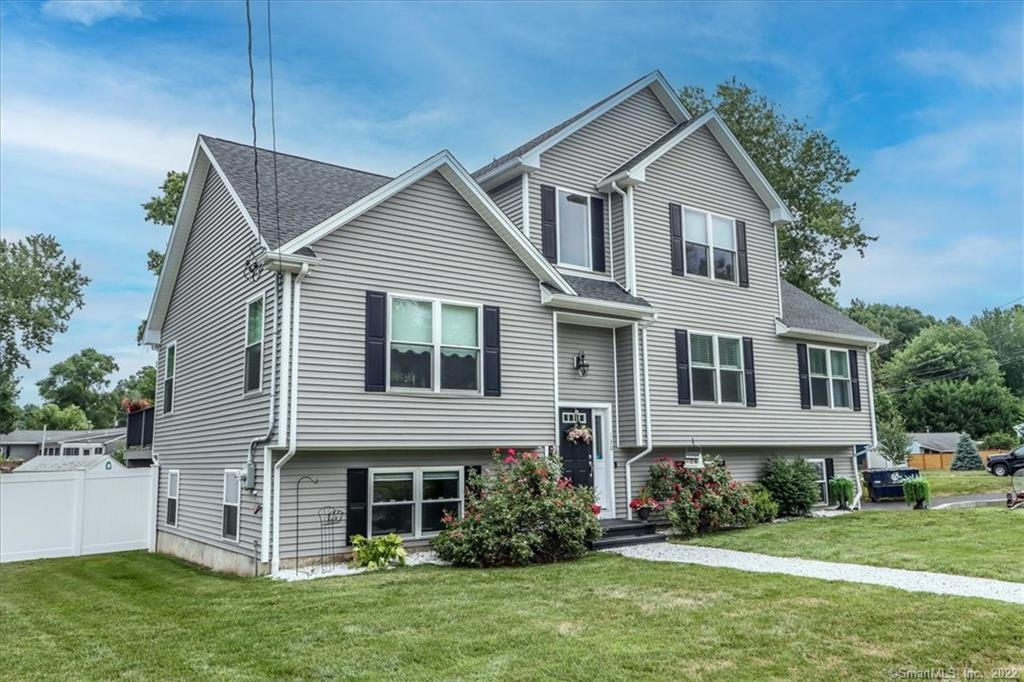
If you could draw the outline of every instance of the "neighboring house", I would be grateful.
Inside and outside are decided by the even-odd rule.
[[[908,433],[911,443],[910,454],[955,454],[957,444],[964,434],[955,432],[927,432],[923,433]]]
[[[722,457],[737,479],[754,480],[770,457],[801,457],[815,462],[823,481],[835,475],[854,476],[854,445],[874,442],[869,353],[885,340],[779,278],[776,228],[792,216],[716,113],[691,118],[661,74],[655,71],[471,174],[446,150],[392,178],[260,149],[258,207],[252,147],[200,135],[144,334],[159,351],[154,453],[160,464],[158,549],[241,575],[278,570],[281,561],[320,556],[324,507],[343,510],[343,537],[396,532],[419,544],[440,529],[443,510],[461,511],[466,472],[489,463],[493,447],[558,449],[573,482],[595,486],[604,516],[624,518],[654,459],[695,452]],[[566,444],[564,434],[576,423],[593,428],[592,444]]]
[[[84,455],[105,454],[113,451],[119,445],[124,445],[126,432],[124,427],[109,429],[73,430],[17,430],[7,434],[0,434],[0,450],[4,459],[28,461],[39,455],[59,456],[64,455]]]
[[[62,455],[34,458],[15,469],[13,473],[28,473],[78,471],[88,471],[102,469],[126,469],[123,465],[108,455],[98,454],[94,455]]]

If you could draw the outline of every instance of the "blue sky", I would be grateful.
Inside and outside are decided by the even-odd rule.
[[[394,174],[446,147],[472,169],[656,67],[675,85],[712,85],[735,76],[832,136],[862,172],[845,194],[857,203],[866,232],[880,237],[864,259],[845,257],[840,297],[914,305],[934,315],[966,317],[1024,294],[1024,131],[1024,15],[1021,3],[791,4],[599,3],[350,4],[275,2],[273,7],[278,149],[373,171]],[[148,248],[162,248],[170,231],[144,222],[139,204],[153,194],[167,169],[185,169],[198,131],[242,141],[250,138],[244,7],[241,2],[139,3],[126,1],[89,3],[2,3],[0,11],[0,230],[7,239],[37,232],[53,233],[93,280],[69,330],[23,374],[22,401],[37,401],[35,383],[53,363],[88,345],[116,356],[123,376],[152,361],[151,351],[134,345],[136,322],[145,316],[155,279],[144,267]],[[264,1],[255,10],[261,142],[269,144]]]

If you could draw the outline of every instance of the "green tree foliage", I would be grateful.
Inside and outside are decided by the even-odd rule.
[[[818,471],[808,461],[801,459],[770,459],[766,464],[759,481],[771,494],[779,506],[779,513],[783,515],[800,516],[809,514],[812,507],[821,500],[821,491],[818,481]]]
[[[971,439],[968,434],[963,434],[957,444],[955,454],[950,466],[953,471],[982,470],[984,465],[975,444]]]
[[[979,330],[985,335],[999,362],[1006,386],[1017,396],[1024,398],[1024,305],[1019,304],[1007,309],[984,310],[981,315],[972,318],[971,327]]]
[[[989,346],[987,337],[979,329],[946,323],[930,326],[921,332],[902,349],[895,353],[890,361],[878,371],[880,382],[889,390],[899,392],[919,386],[931,381],[942,379],[976,381],[1002,386],[1002,380],[996,354]]]
[[[114,393],[117,397],[119,402],[126,398],[133,401],[147,400],[151,403],[155,402],[156,368],[150,364],[140,369],[132,375],[119,381],[115,386]]]
[[[1013,449],[1020,445],[1020,440],[1014,432],[1000,432],[987,435],[983,440],[982,448],[986,450],[1003,450],[1008,451]]]
[[[29,365],[28,353],[46,351],[52,343],[54,335],[66,331],[68,321],[73,313],[83,305],[83,291],[90,279],[81,274],[81,265],[75,260],[68,260],[59,244],[52,236],[37,234],[15,241],[0,239],[0,375],[10,382],[17,367]]]
[[[115,425],[118,415],[118,397],[107,389],[111,374],[117,371],[118,367],[112,356],[101,353],[92,348],[87,348],[50,367],[49,375],[37,383],[40,395],[48,401],[62,407],[78,406],[98,429]]]
[[[868,304],[858,299],[853,299],[845,312],[850,318],[889,340],[889,344],[879,348],[872,356],[878,367],[887,362],[896,352],[901,350],[923,330],[938,323],[937,319],[913,307],[878,303]]]
[[[169,171],[160,187],[160,194],[152,196],[148,201],[142,204],[145,214],[145,220],[159,225],[172,226],[176,218],[177,211],[182,197],[188,173],[179,171]],[[148,260],[147,267],[158,276],[163,264],[164,253],[154,250],[150,250],[147,255]]]
[[[905,464],[912,444],[903,419],[898,413],[886,420],[879,422],[877,427],[878,435],[878,449],[880,454],[893,464],[899,466]]]
[[[917,387],[896,393],[892,396],[895,407],[904,418],[909,431],[964,432],[977,436],[1004,431],[1011,431],[1014,425],[1020,423],[1022,416],[1021,401],[999,382],[993,381],[977,382],[944,380],[929,382]]]
[[[863,233],[854,204],[841,200],[840,193],[858,174],[833,140],[820,130],[811,130],[805,121],[785,117],[773,103],[750,87],[732,80],[719,84],[711,96],[698,86],[688,86],[680,92],[681,99],[691,114],[698,115],[713,108],[717,110],[796,218],[794,223],[782,227],[779,232],[780,267],[786,280],[823,300],[834,301],[834,293],[840,282],[839,262],[845,251],[854,250],[863,255],[863,251],[874,238]]]
[[[82,409],[76,405],[59,406],[53,403],[47,403],[40,406],[30,405],[25,407],[20,422],[21,428],[40,430],[44,428],[55,430],[86,430],[92,428],[93,424]]]
[[[0,433],[8,433],[14,430],[21,416],[21,409],[17,403],[20,392],[20,388],[16,377],[8,373],[0,373]]]

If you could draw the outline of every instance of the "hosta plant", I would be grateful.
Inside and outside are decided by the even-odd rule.
[[[393,533],[369,539],[361,535],[354,536],[352,541],[353,549],[353,564],[358,567],[375,570],[397,566],[404,566],[407,554],[401,537]]]

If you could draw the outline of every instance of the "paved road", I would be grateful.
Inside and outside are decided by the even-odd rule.
[[[1005,493],[983,493],[981,494],[963,495],[933,498],[930,506],[934,508],[942,504],[969,502],[996,502],[1000,504],[1005,504]],[[862,510],[906,511],[913,509],[902,500],[886,502],[872,502],[865,500],[862,504]]]

